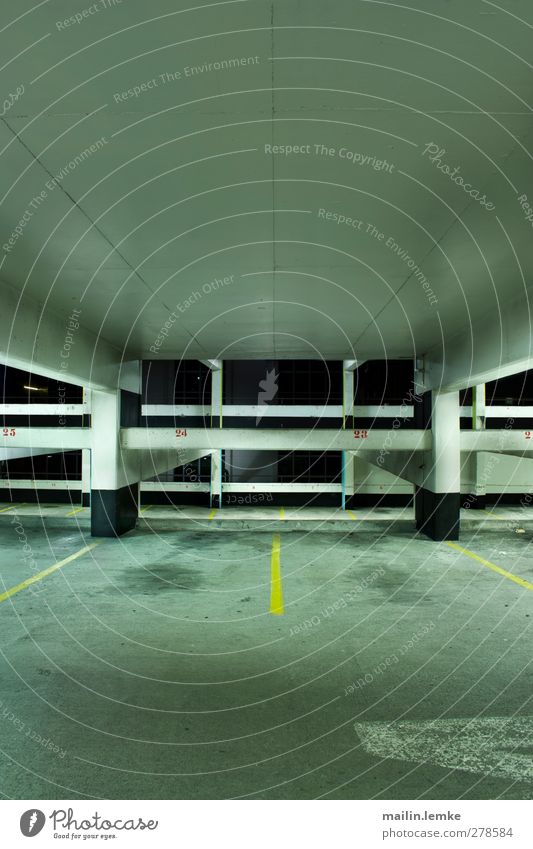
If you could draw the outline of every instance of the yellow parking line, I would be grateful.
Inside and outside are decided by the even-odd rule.
[[[81,549],[77,552],[62,560],[50,567],[40,572],[23,582],[9,589],[0,595],[0,603],[6,600],[21,591],[25,589],[32,584],[39,581],[71,562],[77,559],[93,549],[101,543],[96,542]]]
[[[280,558],[280,534],[274,534],[272,543],[271,562],[271,584],[270,607],[270,613],[274,615],[280,615],[284,614],[283,597]]]
[[[352,518],[353,519],[357,519],[357,516],[351,510],[347,510],[347,512]]]
[[[208,516],[209,520],[212,520],[216,515],[217,511],[216,509],[212,509]]]
[[[449,541],[445,544],[487,567],[493,571],[512,581],[522,587],[529,590],[533,590],[533,584],[503,569],[495,564],[456,544]]]
[[[286,519],[285,518],[285,511],[284,507],[281,507],[279,511],[279,518],[282,520]]]
[[[15,509],[15,505],[11,505],[11,506],[4,508],[0,509],[0,513],[6,512],[10,510]]]
[[[153,505],[148,505],[142,508],[141,507],[140,513],[146,512],[146,511],[150,509]]]
[[[482,512],[488,515],[491,519],[495,520],[504,521],[509,521],[509,517],[504,517],[496,515],[491,511],[487,510],[483,510]]]
[[[82,507],[77,508],[66,514],[67,517],[72,516],[80,512],[84,509],[83,505]]]

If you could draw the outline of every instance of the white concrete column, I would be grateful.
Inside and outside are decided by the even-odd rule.
[[[471,506],[479,507],[483,508],[485,505],[486,489],[486,474],[485,474],[487,455],[483,452],[476,452],[473,458],[474,466],[474,489],[475,501]],[[472,429],[476,431],[485,430],[486,424],[486,389],[485,384],[481,384],[472,388]]]
[[[423,358],[415,358],[414,363],[413,390],[416,395],[422,396],[427,391],[426,386],[426,382],[425,363]]]
[[[105,489],[112,490],[118,488],[120,476],[119,443],[120,413],[120,392],[113,392],[93,391],[92,396],[92,417],[91,421],[92,439],[92,456],[91,461],[92,485],[93,489]]]
[[[343,467],[342,474],[342,482],[343,486],[342,493],[342,509],[346,509],[346,503],[354,495],[355,489],[355,465],[356,459],[352,453],[348,451],[342,451],[342,458]]]
[[[343,381],[342,385],[343,393],[343,420],[342,425],[343,429],[349,428],[353,428],[354,402],[354,372],[357,367],[357,362],[353,360],[349,361],[345,360],[343,363]],[[341,456],[342,468],[342,509],[346,509],[346,502],[354,495],[354,465],[355,461],[353,455],[349,452],[343,451]]]
[[[431,395],[431,451],[425,454],[423,483],[416,493],[416,512],[417,528],[436,540],[458,539],[459,527],[460,495],[460,412],[458,392],[443,393],[434,391]]]
[[[210,366],[211,372],[211,426],[222,428],[223,424],[223,362],[219,360],[202,361]],[[211,455],[210,507],[218,507],[222,506],[222,450],[214,450]]]
[[[217,368],[211,367],[211,419],[212,427],[222,427],[223,421],[223,407],[222,403],[223,393],[223,374],[222,361],[212,361],[217,364]]]
[[[91,478],[91,449],[82,449],[82,506],[90,506]]]
[[[346,427],[347,420],[353,419],[354,407],[354,367],[351,365],[354,361],[343,361],[343,427]],[[351,427],[353,421],[348,421],[348,426]]]
[[[485,384],[481,384],[472,388],[472,425],[474,430],[485,430],[486,403],[486,389]]]
[[[222,450],[213,450],[211,454],[211,475],[210,498],[210,507],[218,507],[222,506]]]
[[[435,493],[456,493],[460,491],[460,417],[459,396],[458,392],[443,393],[433,392],[431,406],[432,462],[427,486]]]
[[[133,408],[138,403],[140,411],[140,395],[120,390],[113,392],[96,391],[92,392],[91,445],[91,531],[94,536],[118,536],[135,527],[138,513],[141,453],[130,450],[122,450],[120,446],[121,417],[131,422]]]

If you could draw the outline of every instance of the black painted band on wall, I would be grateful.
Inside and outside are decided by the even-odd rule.
[[[415,493],[415,509],[416,527],[419,532],[423,533],[433,540],[437,541],[444,540],[459,540],[461,493],[436,493],[418,486]]]
[[[139,484],[135,483],[116,490],[91,490],[91,535],[99,537],[112,537],[119,536],[135,528],[138,516],[139,504]]]

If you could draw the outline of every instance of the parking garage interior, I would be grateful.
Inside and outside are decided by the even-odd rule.
[[[526,0],[413,0],[408,5],[376,0],[228,0],[196,6],[168,0],[80,3],[23,1],[2,27],[5,97],[0,116],[0,437],[0,795],[1,799],[527,800],[533,789],[533,725],[531,657],[533,500],[533,366],[530,304],[533,216],[531,10]]]

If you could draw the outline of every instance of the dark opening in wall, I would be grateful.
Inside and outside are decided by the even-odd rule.
[[[311,405],[316,404],[342,404],[342,363],[338,361],[304,360],[236,360],[224,362],[223,383],[223,396],[225,404],[257,405],[262,400],[270,405],[289,404]]]
[[[373,405],[411,403],[409,394],[413,387],[414,371],[414,360],[408,360],[370,360],[363,363],[356,371],[354,375],[356,405]]]
[[[278,404],[321,404],[338,405],[342,403],[342,361],[304,360],[281,360],[277,362],[279,391],[278,392]]]
[[[533,406],[533,371],[530,370],[489,382],[485,386],[485,402],[487,408],[494,406],[502,407],[506,406],[523,407]],[[512,416],[506,418],[490,416],[490,408],[486,412],[485,427],[490,430],[507,428],[517,430],[533,429],[533,418],[517,418],[511,422]],[[460,390],[460,403],[464,406],[472,405],[473,395],[473,389]],[[461,429],[472,429],[472,417],[461,419]]]
[[[186,483],[210,483],[211,467],[211,459],[209,455],[180,466],[168,473],[169,477],[165,479]],[[158,479],[162,480],[165,478],[161,474]]]
[[[29,372],[6,366],[0,364],[0,379],[2,403],[59,404],[63,403],[72,404],[81,404],[83,400],[83,391],[82,387],[38,375],[33,375]]]
[[[16,481],[81,481],[82,451],[73,451],[12,458],[0,462],[0,479],[5,482]],[[4,485],[0,487],[0,501],[4,502],[31,503],[37,502],[44,503],[52,503],[79,504],[81,497],[81,492],[80,488],[69,490],[61,487],[44,489],[31,485],[23,488]]]
[[[41,454],[33,456],[20,457],[0,462],[0,478],[5,479],[10,478],[14,480],[32,479],[37,480],[81,480],[81,461],[82,454],[81,450],[65,452],[58,452],[51,454]]]
[[[211,370],[204,364],[196,360],[182,360],[177,363],[174,387],[174,394],[173,403],[178,404],[210,404],[211,400]]]
[[[283,455],[279,454],[278,465],[278,481],[282,483],[311,483],[315,482],[330,483],[341,483],[341,451],[322,452],[295,451]]]
[[[205,365],[197,360],[147,360],[142,362],[142,404],[154,405],[210,404],[211,398],[211,376],[210,369]]]
[[[533,405],[533,371],[530,370],[506,377],[501,378],[497,380],[486,384],[486,405],[528,406]]]
[[[2,403],[24,405],[30,404],[35,405],[51,404],[62,405],[83,403],[83,391],[82,387],[7,366],[1,364],[0,369],[1,395]],[[43,453],[32,456],[29,448],[9,453],[22,453],[28,456],[10,457],[0,463],[0,477],[5,480],[9,478],[16,480],[81,480],[81,451],[56,452],[52,454]],[[81,427],[89,424],[89,417],[77,416],[68,416],[61,413],[52,416],[9,414],[0,416],[0,424],[2,428],[30,427],[34,428],[51,427]],[[39,491],[12,490],[13,498],[24,501],[33,500],[37,497]],[[42,500],[68,500],[68,491],[54,493],[41,490]],[[0,498],[11,500],[10,489],[2,488]],[[5,448],[10,448],[6,441]]]

